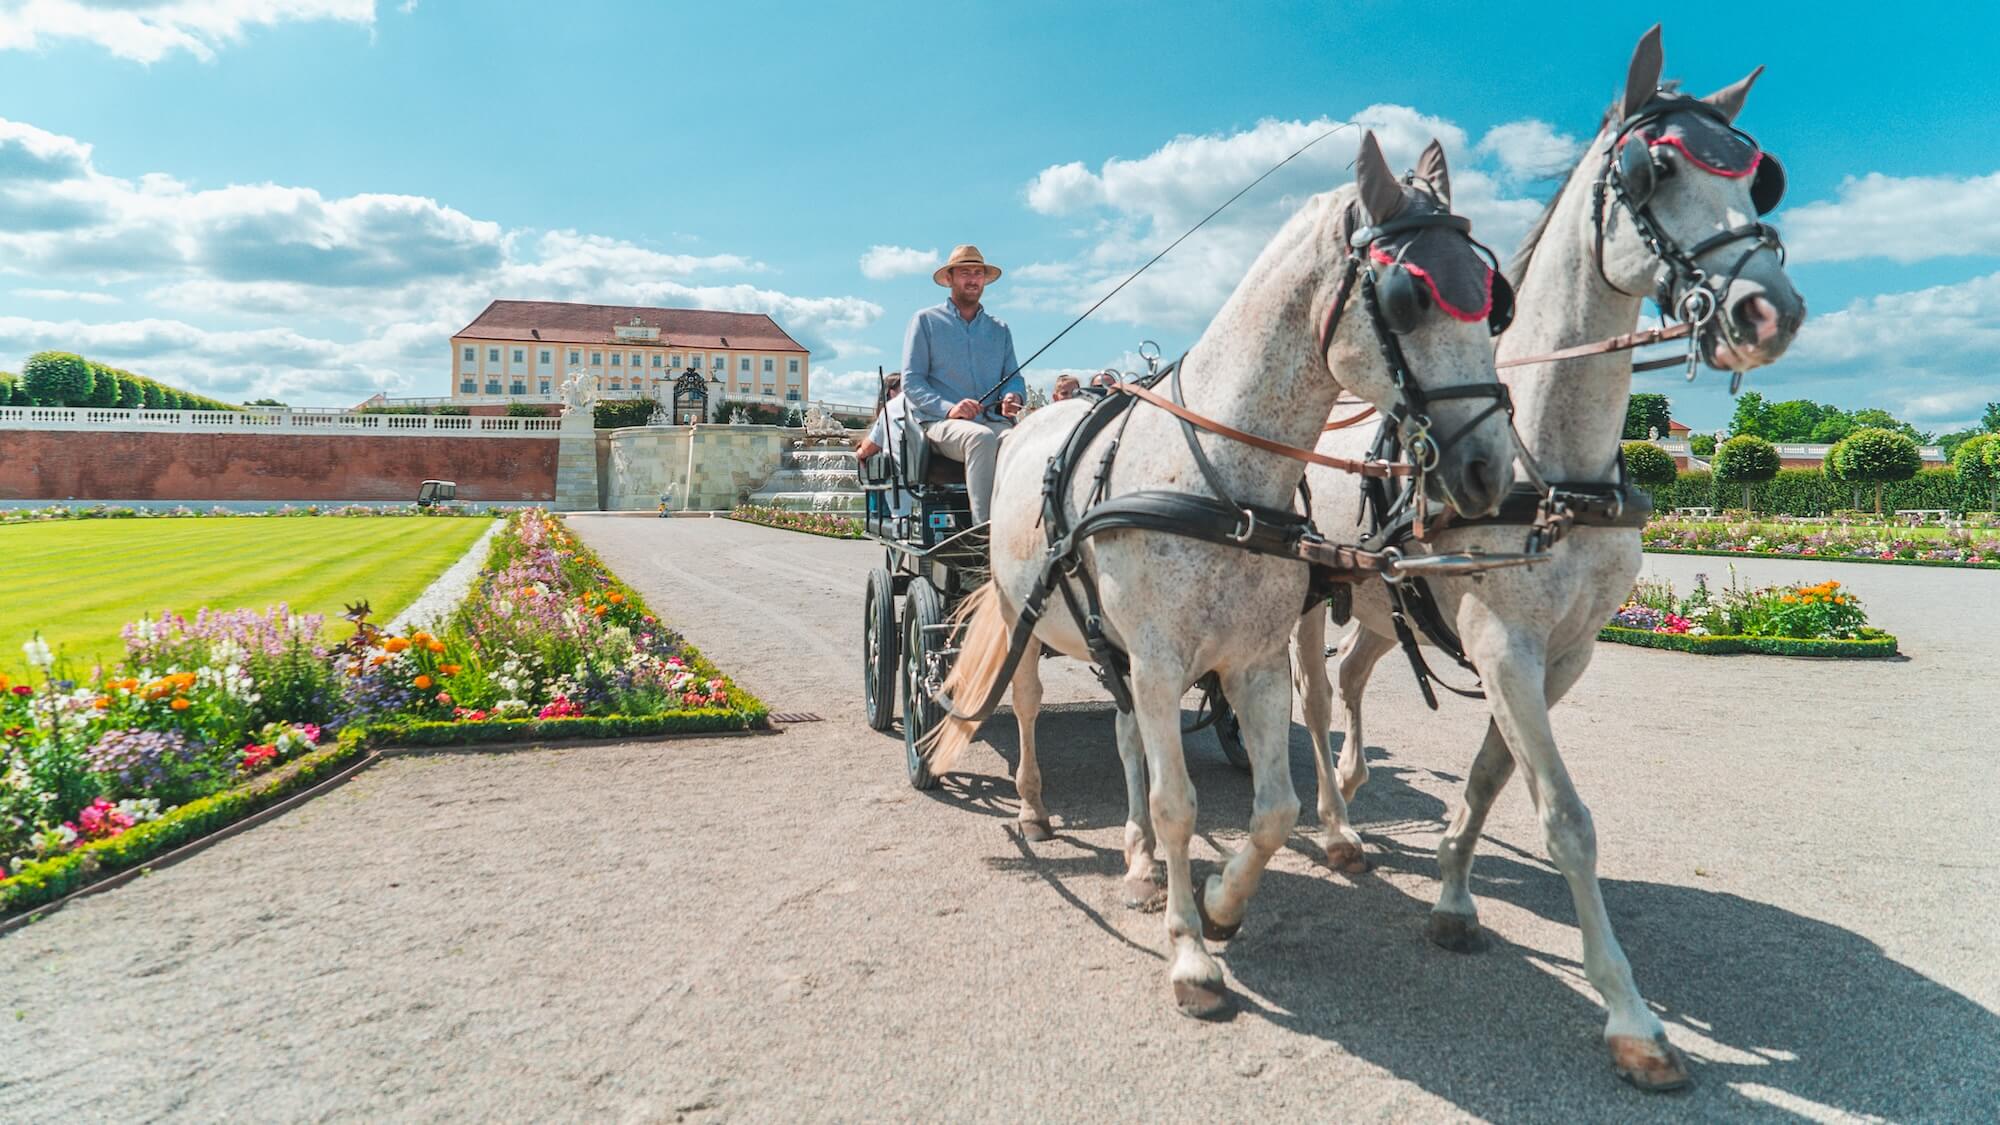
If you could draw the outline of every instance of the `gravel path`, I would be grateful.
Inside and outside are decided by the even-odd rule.
[[[383,628],[391,634],[399,634],[415,628],[430,627],[434,628],[452,613],[471,590],[486,556],[490,542],[504,524],[504,520],[494,519],[486,530],[451,567],[442,574],[408,607]]]
[[[1699,1068],[1694,1092],[1650,1099],[1618,1084],[1600,1054],[1601,1013],[1581,983],[1572,908],[1519,786],[1497,802],[1474,878],[1494,948],[1467,958],[1425,944],[1420,923],[1435,891],[1437,834],[1485,720],[1479,706],[1452,700],[1430,716],[1392,658],[1371,690],[1374,775],[1354,809],[1381,867],[1356,879],[1325,873],[1303,837],[1272,864],[1240,937],[1221,952],[1243,1011],[1226,1025],[1192,1024],[1168,1010],[1160,919],[1116,904],[1123,794],[1101,691],[1073,664],[1055,668],[1053,698],[1079,704],[1043,719],[1044,774],[1061,837],[1030,851],[1007,831],[1014,729],[1003,716],[940,793],[919,795],[902,782],[899,741],[860,722],[857,658],[861,581],[875,548],[722,521],[576,518],[580,534],[709,654],[777,708],[824,715],[781,736],[396,758],[310,806],[0,940],[0,1118],[917,1120],[1333,1118],[1399,1120],[1989,1119],[2000,1098],[2000,941],[1989,919],[2000,888],[1993,852],[1990,641],[2000,627],[1992,574],[1771,563],[1850,584],[1912,655],[1892,664],[1694,656],[1607,646],[1555,722],[1573,775],[1596,815],[1606,897],[1641,985]],[[1189,758],[1202,801],[1198,872],[1242,829],[1249,784],[1196,735]],[[1660,558],[1648,569],[1686,580],[1727,560]],[[1303,729],[1293,729],[1293,767],[1308,811],[1313,782]]]

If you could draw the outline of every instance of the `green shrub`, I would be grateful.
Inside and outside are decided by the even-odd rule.
[[[1690,452],[1695,456],[1705,458],[1712,456],[1716,447],[1716,441],[1713,434],[1692,434],[1689,439]]]
[[[1677,469],[1671,456],[1658,446],[1648,441],[1627,441],[1622,448],[1628,474],[1633,481],[1644,487],[1653,488],[1672,483],[1677,475]]]
[[[144,387],[138,377],[125,373],[120,373],[118,407],[125,409],[135,409],[144,406]]]
[[[1916,442],[1905,434],[1883,428],[1869,428],[1855,431],[1836,445],[1828,455],[1841,480],[1875,484],[1875,511],[1878,516],[1883,510],[1883,486],[1888,483],[1908,480],[1914,477],[1923,466]]]
[[[506,407],[505,416],[512,417],[544,417],[546,412],[542,408],[535,404],[519,402],[509,402]]]
[[[657,404],[651,400],[599,400],[593,407],[593,425],[599,429],[613,429],[642,426],[647,424]]]
[[[94,382],[89,405],[100,408],[111,408],[117,405],[122,389],[121,380],[115,370],[98,364],[91,364]]]
[[[1988,433],[1970,438],[1959,445],[1952,455],[1952,471],[1956,479],[1960,501],[1967,508],[1987,509],[1993,507],[1996,478],[2000,478],[1995,465],[1989,458],[1993,447],[2000,442],[2000,435]]]
[[[1712,464],[1717,482],[1740,485],[1742,489],[1743,508],[1751,508],[1750,484],[1774,479],[1780,467],[1780,460],[1774,445],[1765,439],[1747,434],[1740,434],[1729,439],[1718,447]]]
[[[5,372],[0,372],[0,407],[15,405],[26,405],[25,400],[16,403],[15,398],[19,385],[19,377],[13,373]]]
[[[1645,440],[1655,433],[1660,437],[1668,436],[1671,423],[1669,398],[1664,394],[1644,392],[1636,392],[1629,395],[1626,421],[1622,436],[1626,440]]]
[[[68,407],[88,405],[95,381],[90,363],[80,356],[68,352],[44,351],[29,357],[21,372],[31,398],[38,405]]]

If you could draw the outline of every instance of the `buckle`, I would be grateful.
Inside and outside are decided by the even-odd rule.
[[[1233,542],[1239,545],[1246,544],[1255,533],[1257,525],[1255,514],[1248,508],[1239,509],[1243,519],[1234,530],[1226,535]]]

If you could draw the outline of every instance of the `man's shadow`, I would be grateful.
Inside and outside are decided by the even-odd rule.
[[[1971,999],[1889,958],[1875,941],[1842,927],[1732,893],[1672,883],[1603,879],[1603,895],[1642,992],[1694,1056],[1696,1087],[1686,1095],[1649,1099],[1613,1078],[1601,1040],[1604,1013],[1582,972],[1569,886],[1546,861],[1541,841],[1481,837],[1472,890],[1483,906],[1506,904],[1565,927],[1570,940],[1559,956],[1522,946],[1488,930],[1489,950],[1470,956],[1442,951],[1421,936],[1439,876],[1430,838],[1448,814],[1444,801],[1409,784],[1413,769],[1370,747],[1371,777],[1350,810],[1380,869],[1423,878],[1411,893],[1382,878],[1268,868],[1240,936],[1215,948],[1231,975],[1243,1013],[1330,1042],[1479,1116],[1500,1121],[1627,1117],[1641,1106],[1696,1118],[1852,1113],[1902,1120],[1991,1120],[2000,1096],[2000,1017]],[[1045,716],[1037,735],[1047,803],[1066,834],[1123,825],[1126,798],[1107,711]],[[1090,847],[1072,836],[1059,859],[1021,845],[992,865],[1036,874],[1097,926],[1133,944],[1090,905],[1124,869],[1117,849]],[[1242,829],[1251,797],[1249,775],[1226,764],[1208,735],[1187,736],[1188,766],[1200,797],[1200,832]],[[1305,812],[1290,847],[1312,854],[1316,782],[1305,728],[1293,725],[1290,763]],[[1014,769],[1016,725],[1008,715],[981,732]],[[1010,786],[1005,777],[978,782],[976,801],[989,811]]]

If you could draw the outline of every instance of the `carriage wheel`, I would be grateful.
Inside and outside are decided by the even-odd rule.
[[[928,581],[920,577],[911,582],[905,601],[903,629],[902,680],[904,703],[904,736],[908,779],[913,788],[924,790],[935,788],[939,781],[918,749],[922,740],[943,718],[943,711],[924,688],[923,681],[931,655],[938,647],[939,639],[931,628],[944,622],[943,599]]]
[[[1216,674],[1211,672],[1201,683],[1205,693],[1204,701],[1212,717],[1212,726],[1223,754],[1230,764],[1240,770],[1250,770],[1250,759],[1242,740],[1240,723],[1226,697]]]
[[[899,640],[892,578],[887,570],[877,567],[869,574],[864,611],[863,663],[865,708],[868,723],[874,730],[883,731],[892,727],[895,716],[898,673]]]

